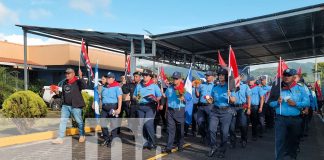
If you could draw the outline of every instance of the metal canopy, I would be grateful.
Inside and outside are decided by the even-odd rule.
[[[15,25],[19,27],[20,27],[28,33],[34,34],[47,37],[61,40],[69,42],[81,44],[81,39],[83,38],[89,46],[110,50],[111,49],[120,50],[120,52],[124,52],[123,51],[128,49],[130,44],[128,43],[132,40],[130,39],[140,40],[144,40],[144,35],[129,34],[123,33],[100,32],[96,31],[79,30],[73,29],[52,28],[48,27],[29,26],[25,25]]]
[[[152,36],[153,41],[154,39],[190,52],[195,55],[199,55],[216,60],[217,56],[217,50],[220,50],[224,59],[228,60],[228,49],[230,44],[234,49],[239,65],[245,65],[269,63],[277,61],[280,56],[287,60],[293,60],[318,56],[324,54],[324,3],[322,4],[296,9],[278,13],[247,19],[242,19],[230,22],[206,26],[169,33],[161,34]]]
[[[246,65],[270,63],[277,61],[280,56],[286,60],[292,60],[315,57],[324,54],[324,3],[317,5],[311,6],[253,18],[246,19],[189,29],[180,31],[148,36],[134,34],[103,32],[55,28],[19,25],[25,32],[48,37],[79,44],[81,39],[84,38],[89,46],[109,50],[113,50],[122,53],[128,53],[132,52],[139,53],[152,53],[152,41],[156,42],[156,57],[141,57],[143,58],[165,63],[178,66],[187,67],[193,62],[195,69],[204,70],[215,69],[217,64],[217,50],[220,50],[223,58],[227,61],[228,57],[228,48],[230,44],[234,49],[239,65]]]

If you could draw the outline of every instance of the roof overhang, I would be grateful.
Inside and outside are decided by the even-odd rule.
[[[281,57],[287,61],[322,56],[324,52],[324,4],[310,6],[296,9],[252,18],[246,19],[195,28],[162,34],[148,36],[135,34],[103,32],[68,29],[44,27],[21,25],[17,25],[27,32],[38,35],[70,42],[79,44],[82,38],[86,40],[88,46],[124,53],[129,53],[131,50],[131,41],[134,40],[135,52],[141,52],[141,45],[147,46],[146,50],[149,54],[151,50],[152,41],[156,42],[156,57],[141,57],[143,58],[174,65],[188,67],[192,61],[198,70],[202,68],[206,70],[217,65],[217,51],[220,50],[224,59],[227,60],[229,46],[231,45],[235,52],[237,60],[239,65],[249,65],[270,63],[276,61]]]

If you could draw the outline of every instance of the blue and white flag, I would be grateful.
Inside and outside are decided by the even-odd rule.
[[[95,71],[94,86],[94,102],[95,114],[95,118],[99,118],[100,117],[99,108],[99,100],[100,102],[99,98],[98,83],[99,79],[97,78],[99,78],[98,75],[98,61],[97,59],[97,63],[95,67]]]
[[[185,123],[190,125],[192,122],[193,103],[192,92],[192,73],[191,66],[187,75],[187,77],[186,79],[184,89],[185,87],[185,93],[184,95],[186,103],[185,112]]]
[[[197,76],[200,78],[198,79],[200,79],[204,82],[206,82],[207,81],[205,77],[206,76],[202,74],[196,71],[195,71]]]
[[[186,81],[185,82],[185,86],[184,87],[186,92],[188,92],[192,97],[192,72],[191,74],[192,70],[191,72],[191,66],[187,75]]]

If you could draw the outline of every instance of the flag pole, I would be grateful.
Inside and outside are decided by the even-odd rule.
[[[282,58],[280,57],[279,65],[280,69],[279,67],[280,74],[279,72],[280,75],[279,78],[280,76],[279,80],[279,84],[280,90],[279,95],[281,99],[282,84]],[[282,105],[280,102],[279,106],[280,104],[279,108],[280,106],[280,116],[281,114],[282,109]]]
[[[79,70],[81,70],[80,65],[81,57],[82,51],[83,39],[82,37],[81,46],[81,51],[79,59]]]
[[[229,91],[230,87],[229,89],[230,80],[230,76],[231,68],[230,63],[231,65],[230,59],[231,45],[229,47],[229,52],[228,65],[228,83],[227,81],[228,89]],[[229,102],[229,96],[228,98],[228,104]]]

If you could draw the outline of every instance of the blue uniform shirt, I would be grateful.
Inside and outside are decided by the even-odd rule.
[[[214,100],[214,106],[221,107],[227,107],[229,106],[228,101],[228,97],[227,93],[228,89],[228,84],[226,83],[223,85],[219,84],[214,86],[212,90],[212,91],[211,95]],[[234,92],[231,92],[231,96],[234,96]]]
[[[146,87],[141,83],[140,83],[138,84],[137,84],[136,88],[135,88],[133,96],[137,97],[139,94],[141,98],[140,98],[139,102],[140,104],[144,104],[152,102],[152,99],[148,98],[144,98],[149,95],[153,95],[158,98],[159,97],[163,96],[162,95],[160,88],[156,84],[152,84]]]
[[[201,103],[207,103],[207,101],[205,97],[207,95],[209,95],[210,97],[212,89],[214,85],[214,83],[212,82],[210,83],[206,82],[204,83],[203,83],[200,85],[198,90],[200,94],[200,98],[199,98]]]
[[[169,86],[166,90],[165,94],[167,98],[168,103],[168,107],[171,108],[176,108],[185,107],[185,104],[179,100],[179,97],[178,97],[174,88],[174,85],[170,85],[172,86]]]
[[[257,107],[260,103],[260,100],[263,95],[264,95],[263,91],[260,86],[255,86],[255,87],[251,89],[251,105],[256,105]]]
[[[247,96],[251,96],[251,91],[248,85],[244,84],[241,81],[240,86],[240,90],[234,93],[234,97],[236,98],[235,104],[237,105],[241,105],[242,104],[247,103]]]
[[[304,96],[307,95],[306,91],[303,86],[299,85],[297,85],[287,90],[282,89],[280,94],[282,98],[281,111],[280,110],[280,106],[278,102],[276,101],[274,101],[270,102],[270,106],[275,108],[276,112],[276,114],[286,116],[296,116],[300,115],[300,110],[311,105],[310,104],[309,96]],[[296,106],[289,106],[285,99],[286,98],[287,98],[290,97],[289,99],[293,100],[296,104]]]
[[[271,88],[271,86],[267,85],[263,86],[261,86],[262,91],[262,95],[266,95],[267,92],[270,92]]]
[[[195,87],[194,86],[192,90],[193,104],[197,104],[199,102],[199,98],[196,96],[195,92],[197,88]]]
[[[118,96],[122,95],[122,91],[120,86],[116,86],[114,87],[102,87],[102,91],[101,94],[102,98],[102,102],[103,104],[110,103],[118,103]]]

